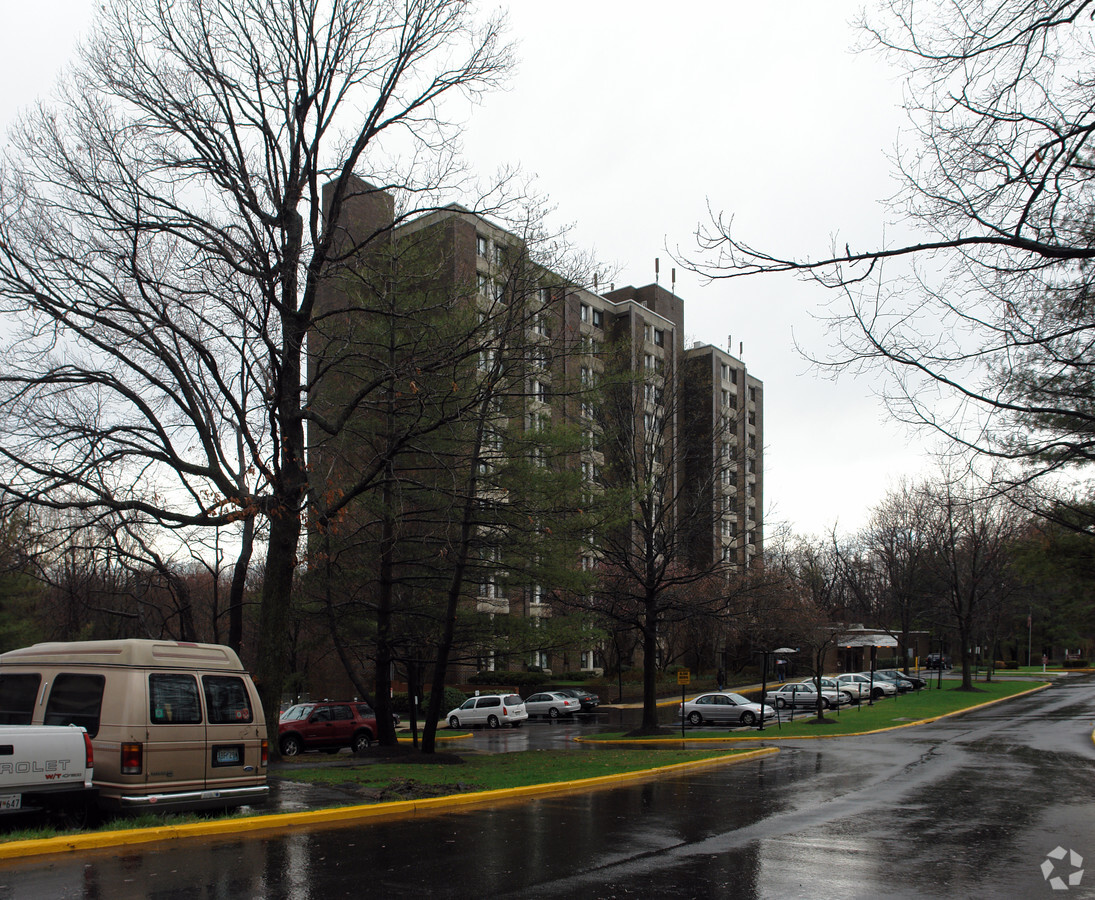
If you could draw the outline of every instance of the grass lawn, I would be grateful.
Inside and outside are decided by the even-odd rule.
[[[466,756],[451,764],[411,760],[317,767],[294,767],[281,770],[280,777],[293,781],[365,788],[393,795],[377,799],[396,799],[482,791],[575,780],[635,771],[724,756],[745,750],[704,750],[612,748],[599,748],[588,752],[557,750],[536,750],[499,754],[478,754]]]
[[[756,739],[761,736],[765,738],[852,734],[903,725],[913,721],[932,718],[1024,692],[1045,683],[1036,681],[1012,681],[990,682],[977,682],[974,694],[956,690],[957,684],[945,682],[942,689],[932,689],[878,701],[872,707],[864,703],[859,707],[851,706],[827,713],[828,723],[818,724],[814,715],[804,711],[795,711],[793,722],[788,720],[790,710],[780,711],[781,725],[773,720],[766,722],[763,734],[756,729],[720,732],[710,728],[697,729],[690,726],[685,727],[686,738],[715,738],[721,736]],[[623,732],[596,735],[597,739],[628,741]],[[681,741],[679,725],[664,735],[663,739]]]

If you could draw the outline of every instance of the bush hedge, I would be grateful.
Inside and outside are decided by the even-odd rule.
[[[539,686],[547,683],[552,677],[541,672],[523,671],[482,671],[473,675],[468,679],[468,683],[488,685],[523,686]]]
[[[1086,659],[1066,659],[1064,662],[1064,668],[1089,668],[1089,661]]]
[[[468,698],[465,693],[457,689],[447,686],[444,690],[441,713],[443,715],[462,704]],[[410,714],[410,698],[407,692],[395,692],[392,698],[393,710],[405,717]],[[419,706],[419,716],[424,715],[428,707],[430,694],[426,693],[421,700]]]

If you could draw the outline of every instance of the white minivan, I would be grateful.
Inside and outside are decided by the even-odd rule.
[[[450,728],[458,728],[476,725],[486,725],[491,728],[497,728],[506,723],[518,727],[529,717],[520,695],[512,694],[505,695],[483,695],[470,698],[460,706],[450,711],[446,717]]]

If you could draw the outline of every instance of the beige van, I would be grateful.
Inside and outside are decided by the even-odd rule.
[[[94,780],[101,806],[124,809],[150,808],[179,809],[212,808],[259,802],[267,796],[268,747],[264,717],[255,686],[232,649],[220,645],[151,640],[120,640],[38,644],[0,654],[0,724],[81,725],[92,738],[95,759]]]

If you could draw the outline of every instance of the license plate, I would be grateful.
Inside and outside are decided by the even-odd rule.
[[[0,795],[0,810],[17,810],[21,808],[21,794],[11,794],[7,795]]]
[[[218,765],[227,765],[238,764],[240,761],[240,756],[239,749],[235,747],[227,747],[225,748],[218,748],[216,752],[216,760]]]

